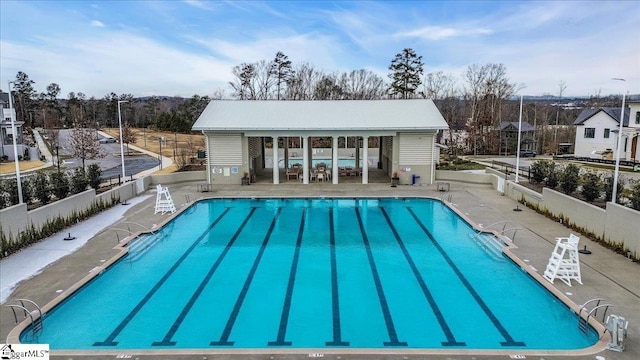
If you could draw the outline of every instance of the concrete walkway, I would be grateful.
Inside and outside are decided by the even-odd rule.
[[[316,196],[331,197],[335,196],[364,197],[396,196],[400,197],[423,196],[450,199],[452,206],[475,223],[484,227],[500,221],[510,221],[509,227],[519,229],[515,234],[507,233],[518,247],[513,252],[539,273],[543,271],[553,248],[555,236],[568,236],[571,230],[560,224],[519,205],[513,200],[486,186],[451,183],[451,192],[445,193],[436,191],[435,186],[399,186],[393,189],[387,184],[341,184],[337,185],[317,184],[304,185],[294,182],[277,185],[261,184],[248,186],[232,185],[215,185],[212,192],[198,194],[196,182],[168,185],[178,209],[187,206],[187,199],[210,197],[311,197]],[[615,306],[610,312],[625,317],[629,322],[626,350],[621,353],[606,350],[593,354],[570,356],[576,359],[640,359],[640,266],[581,235],[580,247],[587,246],[592,255],[581,255],[583,285],[575,284],[572,288],[557,280],[554,286],[578,305],[592,298],[602,297]],[[108,230],[107,224],[100,224],[107,227],[76,251],[51,264],[39,274],[19,284],[7,302],[17,298],[29,298],[40,304],[47,304],[59,295],[59,291],[71,288],[76,282],[101,265],[117,253],[113,248],[127,233]],[[309,351],[297,353],[279,353],[274,349],[269,349],[267,353],[235,354],[229,349],[226,354],[198,350],[180,355],[164,355],[125,351],[106,353],[92,353],[83,355],[78,353],[54,354],[53,359],[111,359],[119,355],[142,359],[296,359],[309,357]],[[462,352],[458,355],[422,354],[414,351],[405,353],[356,354],[351,351],[313,349],[312,353],[320,354],[329,359],[476,359],[522,358],[518,351],[507,355],[503,353],[491,355]],[[168,216],[153,215],[154,200],[152,196],[128,208],[123,218],[115,221],[111,228],[127,229],[125,222],[133,221],[149,228],[160,225]],[[0,337],[4,340],[13,326],[13,316],[7,307],[2,307],[0,311],[1,319]],[[530,359],[554,359],[567,358],[552,352],[542,352],[525,356]],[[516,206],[523,211],[514,211]],[[134,232],[135,225],[129,225]]]

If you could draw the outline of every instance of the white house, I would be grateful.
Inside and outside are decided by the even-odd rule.
[[[616,153],[621,112],[621,108],[601,108],[597,109],[586,109],[581,112],[575,121],[576,128],[575,149],[574,153],[576,157],[595,157],[608,156],[613,157]],[[638,147],[638,138],[640,135],[640,102],[636,101],[629,103],[629,109],[625,106],[620,156],[620,160],[628,160],[635,161],[640,160],[640,147]]]
[[[310,137],[323,137],[331,139],[331,164],[339,164],[338,138],[343,137],[356,138],[361,145],[356,148],[356,164],[360,163],[357,159],[369,159],[368,138],[379,137],[379,154],[377,168],[385,172],[389,177],[397,173],[400,183],[411,184],[419,176],[418,183],[430,184],[434,181],[436,157],[435,140],[438,131],[449,128],[446,122],[431,100],[421,99],[406,100],[358,100],[322,101],[269,101],[249,100],[245,101],[215,100],[211,101],[195,123],[192,129],[205,134],[207,155],[207,181],[222,184],[239,184],[245,173],[252,174],[259,170],[271,168],[274,185],[280,183],[279,167],[270,164],[280,164],[279,141],[272,141],[279,138],[292,137],[302,138],[301,158],[302,168],[300,181],[307,185],[312,177],[312,161],[315,150],[310,147]],[[363,184],[367,184],[370,164],[366,160],[358,173]],[[339,166],[333,166],[328,174],[333,184],[339,183]],[[271,148],[265,146],[266,141],[273,144]],[[284,157],[288,154],[285,147]]]
[[[0,92],[0,106],[2,118],[0,120],[0,138],[1,142],[0,153],[0,158],[6,159],[10,161],[15,160],[13,144],[14,136],[16,141],[16,149],[19,159],[23,158],[38,159],[39,157],[39,152],[37,148],[26,144],[23,134],[23,128],[24,122],[20,121],[16,121],[16,112],[14,107],[9,104],[10,98],[8,93]],[[12,124],[12,119],[15,126],[15,135]]]

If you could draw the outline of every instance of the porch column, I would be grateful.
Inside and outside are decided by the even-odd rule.
[[[355,161],[354,168],[358,168],[359,167],[360,157],[360,138],[361,137],[357,136],[355,138]]]
[[[308,149],[309,145],[309,137],[305,136],[302,139],[303,169],[303,184],[309,184],[309,153]]]
[[[337,136],[332,136],[332,175],[332,184],[338,184],[338,179],[339,175],[338,168],[338,163],[339,159],[338,154],[338,141],[339,137]]]
[[[368,184],[368,136],[363,136],[363,153],[362,180],[362,184]]]
[[[272,140],[273,160],[273,184],[279,184],[279,168],[278,141],[278,137],[276,136],[272,136]]]

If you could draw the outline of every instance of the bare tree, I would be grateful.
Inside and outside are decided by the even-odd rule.
[[[491,130],[497,126],[502,120],[502,108],[503,104],[515,91],[515,84],[509,82],[507,75],[506,67],[502,64],[488,64],[481,66],[472,63],[467,69],[463,77],[466,83],[464,95],[470,106],[470,113],[468,125],[471,129],[471,134],[475,154],[479,147],[482,152],[499,150],[499,143],[498,139],[491,135]]]
[[[350,73],[343,73],[340,78],[339,85],[343,92],[345,99],[356,100],[367,100],[384,98],[385,92],[385,84],[383,79],[371,71],[363,69],[351,71]]]
[[[82,127],[75,127],[72,131],[70,141],[72,155],[74,158],[78,158],[82,160],[82,167],[85,168],[85,160],[90,160],[106,156],[106,153],[102,149],[99,143],[95,139],[95,134],[93,129]]]
[[[312,64],[306,63],[301,63],[294,68],[294,75],[287,86],[286,93],[286,98],[290,100],[308,100],[313,99],[314,92],[316,83],[321,80],[324,75],[320,72],[316,71]]]
[[[126,145],[127,149],[127,153],[129,153],[129,144],[135,144],[137,140],[136,132],[130,127],[129,123],[125,123],[122,128],[122,142]]]
[[[450,129],[449,134],[449,144],[454,144],[454,130],[459,130],[463,128],[465,124],[463,111],[464,107],[459,96],[459,91],[456,86],[456,78],[451,74],[446,74],[440,71],[435,73],[430,73],[425,77],[424,84],[423,96],[432,100],[448,123]]]

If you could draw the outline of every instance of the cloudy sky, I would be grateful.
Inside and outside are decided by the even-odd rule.
[[[444,1],[290,1],[201,1],[197,0],[133,1],[30,1],[1,0],[0,7],[0,88],[7,92],[8,84],[20,70],[27,73],[40,93],[53,81],[62,87],[61,97],[73,91],[101,97],[110,92],[131,93],[136,96],[159,95],[211,95],[219,88],[231,93],[227,84],[232,79],[231,68],[239,63],[273,59],[277,51],[284,52],[294,64],[308,62],[327,73],[367,68],[386,78],[390,61],[404,48],[412,48],[424,59],[425,73],[443,71],[459,77],[470,64],[504,63],[512,83],[527,85],[521,92],[526,95],[557,94],[560,80],[566,82],[566,96],[602,94],[640,93],[640,1]],[[626,82],[612,81],[613,77],[624,78]]]

